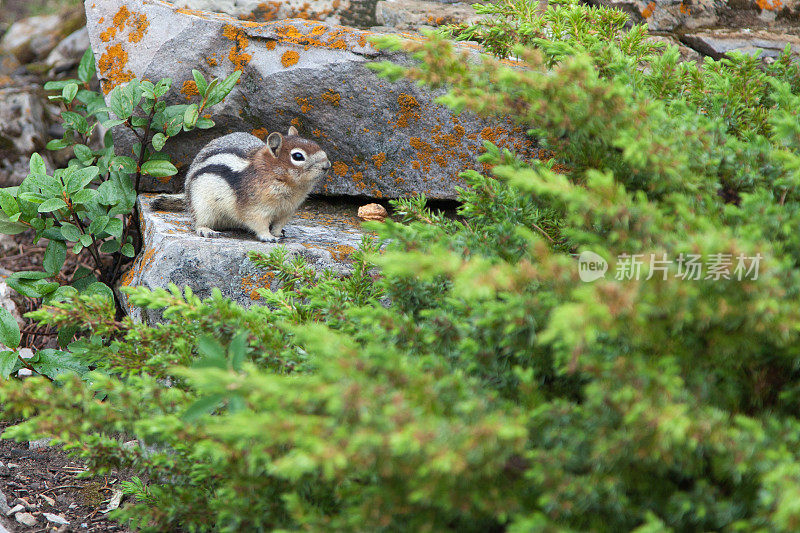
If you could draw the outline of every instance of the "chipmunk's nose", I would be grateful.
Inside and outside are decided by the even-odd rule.
[[[325,152],[322,152],[322,156],[324,160],[322,164],[322,169],[327,170],[331,168],[331,164]]]

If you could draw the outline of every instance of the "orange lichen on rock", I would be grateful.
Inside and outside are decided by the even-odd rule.
[[[344,176],[348,173],[349,169],[348,165],[340,161],[334,162],[332,167],[335,174],[339,176]]]
[[[360,172],[355,172],[352,176],[353,181],[360,191],[364,191],[363,190],[367,189],[367,185],[364,182],[364,178],[363,173],[359,171]]]
[[[266,41],[264,45],[267,50],[271,50],[270,51],[275,49],[277,43],[274,41]]]
[[[205,58],[206,63],[210,66],[215,66],[219,63],[215,55],[208,56],[210,57]]]
[[[188,80],[184,82],[180,91],[185,97],[186,100],[189,101],[194,97],[199,95],[199,91],[195,81],[193,80]]]
[[[290,123],[294,126],[298,128],[300,128],[300,120],[296,117],[292,119],[291,119]]]
[[[319,98],[324,102],[332,105],[337,108],[340,105],[341,95],[337,92],[327,89]]]
[[[302,113],[306,113],[315,107],[309,102],[309,98],[296,97],[295,100],[297,104],[300,108]]]
[[[325,247],[331,254],[334,260],[341,261],[345,259],[355,251],[354,247],[346,245],[333,245],[335,246]]]
[[[300,56],[298,52],[293,50],[290,50],[283,53],[281,57],[281,62],[284,68],[287,68],[296,64],[299,60]]]
[[[271,272],[260,275],[246,275],[241,280],[241,290],[253,300],[257,300],[261,298],[261,295],[257,291],[262,288],[268,289],[270,288],[275,275]]]
[[[304,33],[300,31],[293,25],[288,24],[283,26],[276,28],[276,33],[281,41],[295,44],[303,46],[306,50],[312,47],[319,47],[335,49],[347,49],[347,44],[345,38],[357,32],[343,27],[334,28],[329,31],[327,26],[315,24],[309,33]]]
[[[483,139],[491,142],[497,145],[498,138],[502,136],[507,134],[507,130],[501,126],[491,127],[487,126],[481,130],[480,134]]]
[[[117,28],[113,26],[111,26],[99,34],[100,38],[103,42],[107,42],[112,39],[116,36]]]
[[[397,98],[397,102],[400,108],[400,110],[395,125],[404,128],[409,126],[409,119],[415,119],[417,122],[420,118],[419,111],[420,106],[416,99],[411,95],[404,93],[400,93]]]
[[[100,37],[103,42],[107,42],[116,37],[118,31],[122,32],[126,26],[131,30],[128,35],[128,41],[134,43],[140,42],[146,33],[149,27],[149,22],[145,14],[139,13],[132,13],[127,7],[123,5],[112,18],[112,22],[110,26],[100,33]],[[105,19],[101,18],[98,24],[102,24]]]
[[[234,65],[236,70],[243,70],[245,66],[249,63],[252,58],[251,54],[244,53],[244,50],[249,46],[249,41],[244,31],[231,24],[226,24],[223,29],[223,36],[234,42],[229,52],[228,57]]]
[[[411,137],[408,142],[417,152],[417,158],[423,169],[427,172],[431,170],[431,162],[433,161],[436,154],[436,149],[428,143],[417,137]],[[417,161],[415,161],[411,163],[412,168]],[[436,163],[442,164],[438,159]]]
[[[642,17],[646,19],[652,16],[653,13],[656,7],[656,3],[652,0],[642,11],[641,13]]]
[[[380,153],[372,156],[372,159],[377,169],[379,170],[386,159],[386,155],[385,151]]]
[[[266,138],[269,134],[269,130],[266,128],[261,127],[263,128],[258,128],[254,129],[251,133],[255,136],[261,138],[259,139],[265,140]]]
[[[276,1],[259,3],[251,13],[242,17],[244,20],[264,21],[264,22],[278,19],[278,12],[281,6],[281,3]]]
[[[121,29],[124,24],[127,20],[131,13],[125,5],[123,5],[114,16],[112,20],[114,26]]]
[[[757,5],[763,10],[774,11],[772,10],[777,10],[783,6],[781,0],[756,0]]]
[[[103,85],[103,92],[106,94],[116,86],[131,80],[135,77],[133,73],[126,68],[128,59],[128,55],[120,43],[107,48],[98,61],[98,66],[102,77],[106,80]]]
[[[133,15],[128,23],[132,30],[128,36],[128,41],[134,43],[140,42],[147,31],[149,26],[149,22],[145,14],[138,13]]]

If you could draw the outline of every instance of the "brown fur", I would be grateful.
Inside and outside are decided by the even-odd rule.
[[[287,136],[272,132],[265,143],[252,135],[241,133],[230,134],[214,140],[200,151],[187,172],[184,195],[160,195],[152,203],[153,208],[159,210],[176,210],[186,207],[192,217],[195,230],[200,236],[215,236],[220,229],[242,228],[254,231],[260,240],[272,242],[276,241],[286,223],[325,172],[331,166],[326,154],[317,143],[300,137],[296,129],[291,126]],[[301,149],[304,161],[293,160],[292,153]],[[212,169],[230,169],[230,172]]]

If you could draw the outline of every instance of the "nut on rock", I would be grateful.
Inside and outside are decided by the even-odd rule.
[[[357,212],[358,217],[364,220],[373,220],[383,222],[389,214],[381,204],[371,203],[360,207]]]

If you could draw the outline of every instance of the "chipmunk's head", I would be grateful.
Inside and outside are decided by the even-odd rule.
[[[300,137],[296,128],[290,127],[286,136],[276,132],[271,133],[266,140],[267,159],[272,158],[271,164],[286,173],[297,183],[314,183],[324,175],[331,165],[326,153],[316,142]]]

